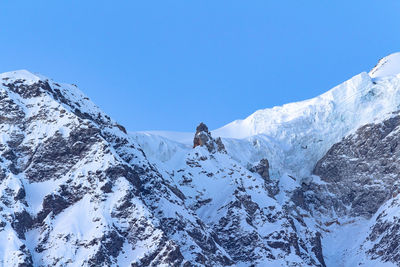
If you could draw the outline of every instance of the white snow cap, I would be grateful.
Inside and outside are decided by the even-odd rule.
[[[369,73],[370,77],[375,78],[377,78],[387,76],[395,76],[399,74],[400,74],[400,52],[397,52],[385,57],[381,59],[378,63]]]
[[[40,74],[29,72],[31,71],[25,70],[15,70],[17,71],[13,71],[2,73],[0,75],[0,79],[7,79],[8,82],[13,82],[16,80],[24,80],[28,83],[30,84],[38,82],[40,80],[44,80],[48,79],[48,78]]]

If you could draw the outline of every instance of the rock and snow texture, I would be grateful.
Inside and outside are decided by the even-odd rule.
[[[400,266],[399,240],[400,218],[399,170],[400,106],[400,54],[393,54],[381,60],[369,74],[362,73],[314,99],[258,111],[244,120],[238,120],[212,132],[202,123],[194,134],[158,132],[130,133],[106,115],[73,85],[61,84],[26,71],[0,73],[0,266],[336,266]]]
[[[313,172],[320,177],[321,181],[307,184],[302,186],[301,195],[301,201],[306,209],[322,222],[325,233],[325,245],[329,247],[333,243],[346,241],[345,235],[352,233],[353,239],[349,239],[334,251],[330,251],[331,255],[327,260],[332,266],[334,262],[340,262],[342,266],[380,266],[380,262],[387,262],[388,266],[399,265],[398,235],[399,217],[398,209],[400,208],[398,200],[400,178],[399,174],[400,162],[399,156],[400,116],[396,115],[381,122],[365,125],[333,146],[323,158],[317,163]]]
[[[262,266],[324,266],[319,232],[309,229],[303,224],[292,218],[274,197],[278,192],[277,184],[269,179],[267,160],[262,160],[249,170],[230,157],[224,150],[217,150],[218,144],[210,135],[204,125],[200,124],[194,139],[195,144],[199,143],[195,140],[201,133],[205,134],[203,145],[196,146],[194,149],[177,144],[162,138],[157,141],[156,137],[143,134],[136,134],[135,138],[138,143],[145,144],[143,147],[151,162],[171,176],[185,197],[186,205],[197,214],[203,223],[211,227],[218,238],[219,244],[230,256],[236,266],[251,266],[252,264]],[[169,158],[164,155],[174,155]]]
[[[381,59],[378,63],[369,73],[369,74],[372,78],[376,78],[390,76],[397,76],[400,72],[400,52],[398,53],[394,53],[388,56]]]
[[[154,159],[154,154],[145,155],[146,143],[138,144],[135,136],[126,135],[126,130],[108,117],[74,86],[56,83],[42,76],[37,76],[25,71],[3,73],[0,77],[0,236],[0,265],[8,266],[248,266],[252,264],[286,266],[322,266],[320,236],[317,231],[309,230],[294,221],[266,189],[275,186],[257,173],[253,173],[240,165],[227,154],[220,139],[213,139],[205,126],[199,128],[198,138],[202,140],[194,150],[166,140],[165,144],[180,153],[168,166]],[[154,151],[158,158],[171,160],[172,153],[164,155],[161,147]],[[148,147],[154,146],[159,141],[151,140]]]
[[[111,120],[73,86],[59,84],[23,71],[1,74],[0,104],[0,266],[128,266],[159,266],[192,265],[198,262],[208,265],[229,265],[233,260],[216,242],[211,230],[205,225],[199,225],[200,220],[196,214],[185,206],[184,199],[168,177],[163,177],[148,161],[140,148],[125,132],[124,128]]]

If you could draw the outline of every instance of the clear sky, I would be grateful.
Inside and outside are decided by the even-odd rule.
[[[400,0],[348,0],[324,1],[318,0],[268,1],[171,1],[83,0],[2,0],[0,4],[0,45],[1,49],[0,72],[22,69],[38,72],[61,82],[74,83],[107,113],[130,130],[160,130],[193,131],[199,122],[204,121],[212,130],[236,119],[245,118],[256,110],[314,97],[360,72],[370,70],[381,57],[400,50]]]

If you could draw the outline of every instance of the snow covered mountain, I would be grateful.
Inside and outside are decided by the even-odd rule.
[[[194,133],[143,132],[131,133],[107,116],[73,85],[58,83],[43,76],[21,71],[0,74],[0,241],[0,266],[400,266],[399,234],[400,220],[399,172],[400,168],[400,52],[380,60],[370,73],[362,73],[314,99],[258,111],[243,120],[238,120],[211,132],[201,123]]]

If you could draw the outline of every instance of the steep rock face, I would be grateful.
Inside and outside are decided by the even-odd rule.
[[[379,260],[383,262],[392,263],[399,265],[400,261],[399,241],[400,235],[400,217],[398,211],[400,206],[399,197],[398,195],[386,203],[371,220],[372,222],[366,237],[362,245],[362,248],[369,257],[374,260]]]
[[[193,142],[193,148],[197,147],[198,146],[206,146],[209,152],[211,152],[211,153],[216,151],[221,152],[226,152],[225,148],[220,137],[214,140],[211,135],[211,134],[208,129],[208,127],[203,123],[201,123],[197,126],[195,136]]]
[[[399,176],[400,163],[399,159],[400,151],[399,141],[400,135],[400,116],[395,116],[380,123],[366,125],[357,130],[355,133],[346,137],[340,142],[335,144],[317,164],[314,170],[314,174],[320,176],[322,180],[327,183],[327,190],[334,195],[339,202],[331,199],[325,199],[324,207],[329,210],[333,208],[338,215],[362,216],[368,218],[372,217],[383,203],[399,192]]]
[[[270,179],[269,170],[269,163],[267,159],[261,159],[258,164],[250,168],[250,171],[256,173],[258,173],[267,183]]]
[[[390,266],[399,266],[398,240],[399,218],[398,214],[399,204],[399,152],[398,141],[400,137],[400,117],[396,112],[383,121],[366,125],[360,128],[354,133],[347,136],[333,146],[322,159],[317,162],[313,172],[315,176],[309,181],[302,184],[300,188],[293,191],[291,199],[297,210],[299,208],[314,218],[314,222],[309,222],[307,226],[320,228],[322,232],[321,237],[328,266],[381,266],[384,262]],[[332,244],[341,244],[337,248]]]

